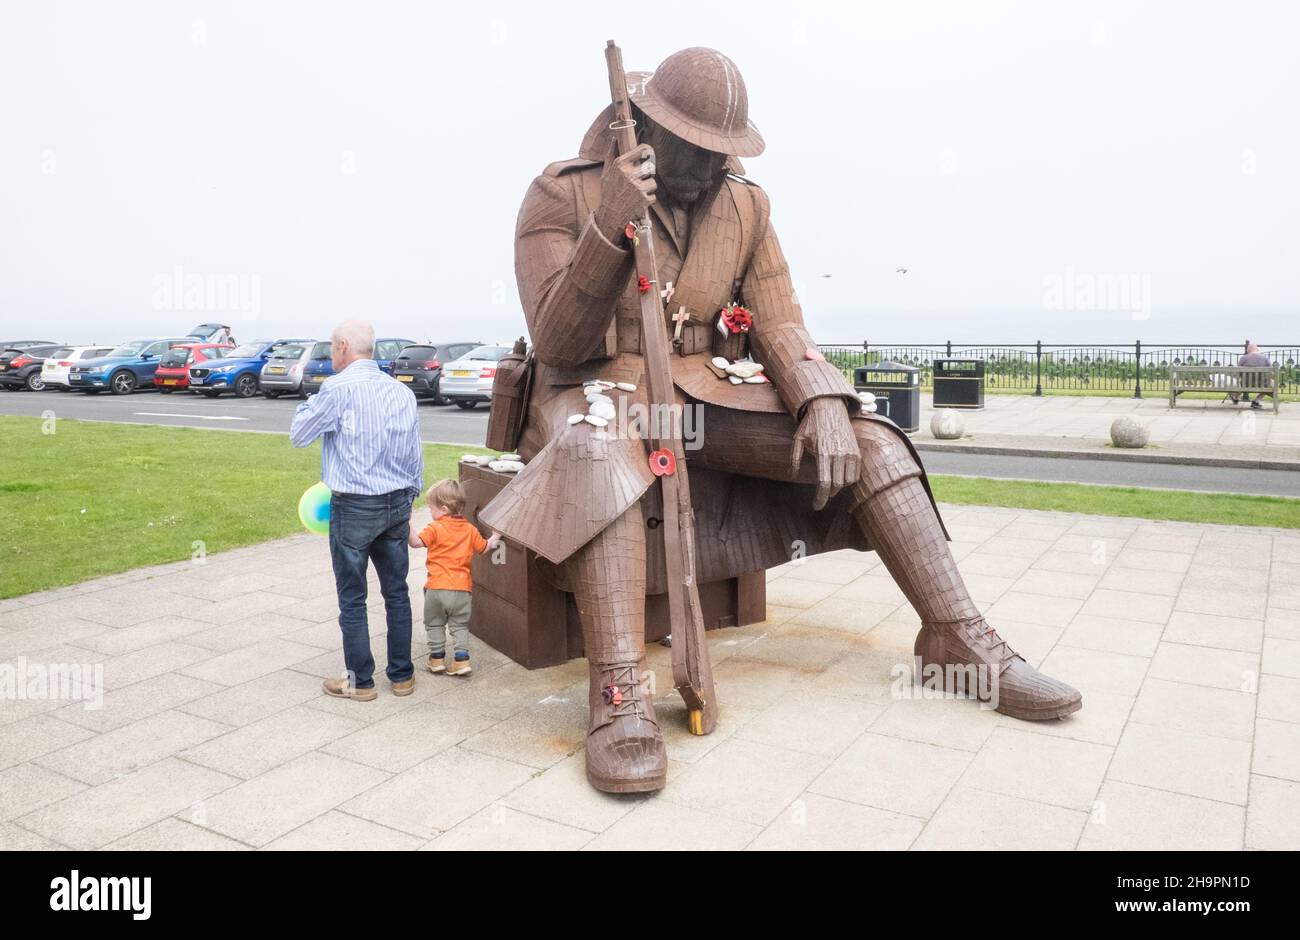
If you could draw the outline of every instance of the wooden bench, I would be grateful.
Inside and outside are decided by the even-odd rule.
[[[472,567],[474,585],[470,632],[528,669],[555,665],[583,655],[583,636],[573,595],[555,586],[560,572],[545,559],[517,544],[505,539],[504,565],[494,563],[490,553],[475,558]],[[699,583],[699,594],[706,627],[710,629],[761,622],[766,617],[766,575],[763,570],[734,577]],[[460,463],[458,476],[466,495],[465,518],[477,522],[477,511],[508,483],[512,476],[473,464]],[[653,591],[646,597],[646,642],[658,641],[670,633],[666,593]]]
[[[1251,393],[1272,394],[1274,414],[1279,412],[1280,369],[1276,364],[1272,367],[1246,366],[1216,366],[1178,365],[1169,367],[1169,408],[1175,408],[1178,394],[1189,391],[1206,392],[1221,392],[1227,395],[1239,395]]]

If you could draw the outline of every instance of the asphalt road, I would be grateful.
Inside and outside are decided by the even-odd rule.
[[[928,471],[935,473],[1003,478],[1136,486],[1151,488],[1300,497],[1300,472],[1243,469],[1111,461],[930,452],[921,455]],[[150,391],[121,396],[49,392],[0,392],[0,414],[39,416],[50,410],[58,417],[251,432],[286,433],[293,413],[300,399],[236,399],[227,395],[215,400],[185,393],[165,395]],[[482,446],[489,412],[482,404],[472,411],[420,402],[422,440]]]

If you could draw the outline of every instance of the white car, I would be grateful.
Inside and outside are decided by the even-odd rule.
[[[472,409],[480,402],[491,402],[492,390],[499,361],[512,347],[485,345],[474,348],[458,359],[444,364],[439,386],[439,390],[443,398],[466,410]]]
[[[64,390],[70,390],[69,373],[71,368],[76,362],[105,356],[112,351],[114,347],[82,346],[78,347],[65,347],[48,356],[42,365],[41,378],[46,386]]]

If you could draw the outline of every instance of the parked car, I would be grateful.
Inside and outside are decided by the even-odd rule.
[[[429,398],[438,405],[447,403],[440,393],[439,385],[443,370],[443,364],[458,359],[473,350],[483,345],[480,341],[436,344],[414,344],[404,347],[394,360],[392,374],[400,381],[409,385],[417,398]]]
[[[393,363],[403,348],[413,344],[414,340],[399,338],[376,338],[373,356],[380,369],[388,374],[393,375]]]
[[[195,327],[188,335],[201,342],[222,345],[234,346],[239,345],[234,337],[230,326],[219,323],[204,323]]]
[[[123,344],[101,358],[85,360],[72,366],[69,372],[69,387],[93,394],[108,390],[117,395],[130,394],[140,388],[153,388],[152,381],[162,355],[173,346],[193,341],[191,337],[138,338]]]
[[[304,384],[308,395],[315,393],[326,378],[334,374],[330,349],[331,345],[328,341],[318,341],[310,352],[304,372]],[[393,375],[393,363],[403,348],[412,344],[410,340],[390,338],[378,338],[375,342],[374,358],[380,370]]]
[[[304,368],[303,387],[305,395],[309,396],[316,393],[325,379],[334,374],[331,353],[331,343],[327,341],[317,341],[309,352]]]
[[[490,402],[493,382],[496,374],[496,364],[511,348],[504,346],[481,345],[473,349],[461,357],[444,365],[439,385],[442,397],[467,410],[472,409],[480,402]]]
[[[11,349],[22,350],[38,346],[54,346],[61,345],[54,341],[44,340],[19,340],[17,341],[0,341],[0,350],[7,350]]]
[[[218,362],[211,364],[206,363],[191,367],[189,371],[191,389],[213,398],[231,390],[237,397],[248,398],[258,394],[261,371],[273,351],[287,344],[312,344],[315,340],[302,338],[285,338],[273,340],[262,339],[243,344],[230,351]]]
[[[220,358],[235,347],[231,344],[202,342],[178,344],[164,353],[153,378],[153,384],[163,393],[189,389],[189,367],[210,360]]]
[[[62,347],[62,351],[48,355],[42,365],[41,377],[45,387],[65,391],[70,391],[69,372],[73,366],[87,360],[105,356],[112,351],[112,347],[90,346],[78,346],[74,347]]]
[[[46,357],[53,354],[62,352],[68,348],[55,345],[29,346],[25,349],[6,349],[0,352],[0,386],[6,390],[21,390],[25,388],[32,391],[41,391],[45,388],[42,376],[42,367]]]
[[[297,395],[305,394],[303,384],[305,367],[311,354],[319,344],[313,341],[306,341],[299,343],[290,343],[279,347],[273,351],[260,372],[260,384],[263,395],[269,399],[274,399],[283,394]]]

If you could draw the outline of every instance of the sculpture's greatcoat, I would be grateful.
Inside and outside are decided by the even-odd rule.
[[[791,446],[802,410],[812,397],[838,396],[849,410],[863,456],[862,478],[872,492],[901,477],[915,475],[919,461],[908,438],[888,419],[862,412],[854,390],[835,366],[807,355],[817,347],[804,327],[785,260],[769,219],[769,201],[762,189],[740,177],[742,169],[734,156],[727,163],[728,175],[691,207],[688,231],[679,231],[672,214],[656,202],[651,211],[660,286],[673,283],[664,328],[671,332],[680,306],[691,313],[684,330],[691,355],[669,357],[680,404],[701,406],[700,449],[686,448],[697,521],[699,579],[705,581],[776,566],[799,554],[869,546],[854,518],[847,488],[816,513],[812,509],[816,478],[814,459],[806,453],[797,479],[789,473]],[[604,159],[609,153],[607,111],[586,135],[578,159],[551,164],[530,186],[519,214],[516,236],[516,275],[537,361],[519,448],[528,465],[479,515],[482,521],[555,563],[563,562],[642,497],[652,484],[645,441],[598,430],[586,423],[569,425],[568,417],[587,412],[583,383],[596,379],[636,384],[626,402],[647,402],[640,330],[640,303],[631,250],[608,241],[593,223]],[[753,312],[749,354],[764,366],[771,383],[733,385],[710,370],[718,311],[735,300]],[[650,593],[663,591],[661,540],[648,539]],[[659,512],[657,487],[644,502],[644,513],[652,528]],[[846,237],[844,233],[826,232],[818,237]]]

